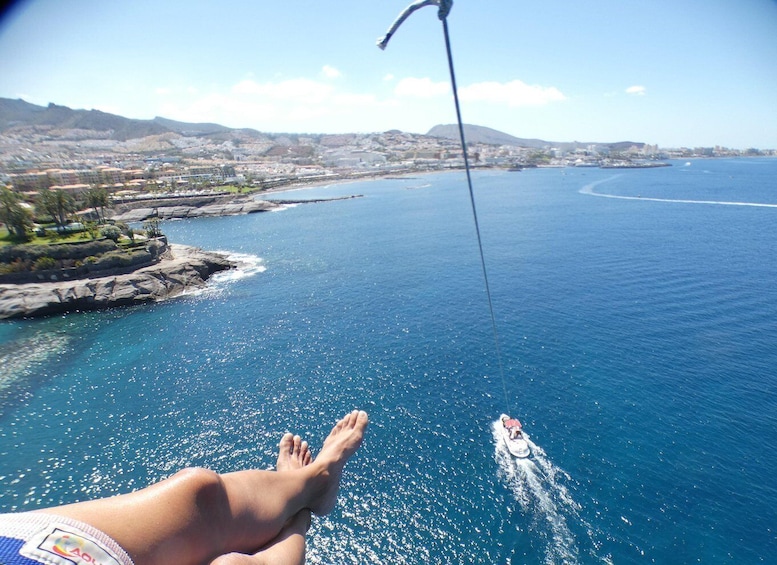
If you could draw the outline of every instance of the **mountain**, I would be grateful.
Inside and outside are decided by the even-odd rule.
[[[149,120],[132,119],[96,110],[75,110],[51,103],[45,107],[18,100],[0,98],[0,132],[16,127],[46,126],[57,130],[81,130],[101,132],[101,138],[122,141],[167,133],[174,133],[185,136],[202,136],[216,139],[239,132],[250,137],[268,136],[273,139],[274,134],[264,134],[252,129],[235,129],[212,123],[186,123],[159,117]],[[634,146],[640,147],[645,144],[629,142],[606,143],[552,142],[536,139],[522,139],[488,127],[465,124],[464,128],[466,140],[471,143],[482,143],[496,145],[507,145],[540,149],[556,147],[566,151],[593,145],[613,151],[619,151]],[[433,137],[459,140],[459,133],[457,124],[436,125],[425,135]]]
[[[15,100],[0,98],[0,132],[15,126],[49,126],[61,129],[75,129],[108,132],[110,138],[123,141],[129,139],[164,133],[170,131],[167,127],[150,120],[135,120],[96,110],[73,110],[67,107],[57,105],[52,103],[45,107],[34,105],[21,100]]]
[[[529,139],[519,138],[491,128],[480,126],[464,124],[464,132],[467,143],[481,143],[497,145],[506,145],[539,149],[554,147],[566,151],[595,146],[600,150],[605,149],[612,152],[624,151],[632,147],[643,147],[645,143],[627,141],[607,143],[597,142],[556,142],[537,139]],[[459,140],[460,136],[457,124],[449,124],[445,125],[437,125],[430,129],[427,135],[442,138]]]
[[[20,99],[16,100],[0,98],[0,133],[12,127],[37,126],[48,126],[58,129],[71,129],[88,130],[107,133],[107,138],[121,141],[172,132],[187,136],[222,134],[234,131],[253,132],[253,130],[234,130],[225,126],[209,123],[192,123],[180,122],[156,116],[153,120],[132,119],[96,110],[75,110],[52,103],[45,107],[32,104]]]
[[[553,143],[537,139],[528,139],[518,138],[500,131],[486,127],[467,124],[464,124],[464,132],[467,142],[476,143],[481,143],[497,145],[508,145],[535,148],[546,148]],[[457,124],[449,124],[445,125],[437,125],[430,129],[426,135],[437,137],[459,140],[459,132]]]
[[[233,129],[222,125],[210,123],[192,123],[180,122],[161,117],[156,117],[151,121],[164,127],[171,131],[185,135],[207,135],[219,133],[224,133],[233,131]]]

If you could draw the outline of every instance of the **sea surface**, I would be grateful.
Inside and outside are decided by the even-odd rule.
[[[363,195],[353,199],[293,206],[278,212],[164,223],[170,241],[228,252],[242,260],[243,269],[216,277],[206,291],[159,304],[0,324],[0,511],[18,511],[134,490],[192,464],[225,471],[248,467],[272,468],[282,432],[301,433],[317,450],[335,420],[354,407],[367,410],[372,420],[364,446],[347,466],[339,503],[331,516],[313,521],[307,558],[313,564],[777,563],[777,159],[674,161],[671,167],[644,170],[550,169],[474,172],[473,183],[498,337],[494,339],[465,176],[457,172],[342,184],[276,196],[303,198]],[[509,457],[494,427],[503,412],[522,419],[534,453],[524,461]]]

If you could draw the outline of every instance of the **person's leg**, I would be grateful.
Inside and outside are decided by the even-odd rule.
[[[203,469],[184,470],[170,478],[140,491],[111,498],[73,504],[43,511],[76,519],[100,529],[119,543],[133,558],[137,564],[171,563],[184,564],[203,563],[230,552],[250,552],[262,547],[277,537],[291,519],[305,508],[321,515],[329,513],[334,506],[344,465],[361,444],[368,421],[366,412],[353,411],[338,422],[326,440],[319,456],[310,464],[300,468],[277,472],[254,470],[241,471],[222,475]]]
[[[310,525],[311,515],[309,510],[302,510],[289,521],[277,537],[261,550],[251,555],[239,553],[230,553],[217,558],[209,565],[303,565],[305,558],[305,535]],[[276,470],[283,471],[298,469],[311,463],[312,459],[309,451],[307,442],[302,441],[300,437],[287,433],[282,437],[279,447],[279,453]]]
[[[232,553],[221,556],[210,563],[210,565],[303,565],[305,561],[305,535],[310,523],[310,510],[302,510],[290,520],[288,524],[283,528],[277,538],[260,551],[252,555],[237,553]]]

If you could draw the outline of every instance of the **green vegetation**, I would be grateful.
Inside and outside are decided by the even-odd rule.
[[[45,244],[70,243],[107,237],[119,243],[124,235],[132,245],[135,241],[135,231],[124,223],[106,225],[104,208],[110,204],[109,195],[103,187],[94,186],[80,194],[78,200],[65,191],[58,189],[42,189],[33,202],[24,202],[20,194],[0,184],[0,224],[4,225],[6,233],[0,232],[0,248],[11,245],[26,243],[38,245]],[[83,208],[93,208],[96,221],[88,221],[83,214],[76,218],[73,213]],[[162,233],[157,229],[155,233]]]
[[[551,154],[545,151],[538,150],[532,152],[527,159],[527,163],[531,165],[545,165],[551,162],[552,158]]]
[[[263,188],[251,185],[247,186],[243,186],[227,185],[225,186],[219,186],[217,190],[233,194],[248,194],[256,192],[260,192]]]
[[[157,218],[152,218],[143,223],[143,227],[146,232],[148,239],[160,237],[163,235],[160,227],[161,221]]]
[[[58,190],[44,189],[40,191],[36,200],[36,210],[40,209],[53,218],[58,230],[62,231],[68,223],[68,216],[77,210],[76,202],[72,196],[63,190]]]
[[[39,258],[33,263],[32,270],[37,271],[52,269],[57,268],[57,261],[51,257],[45,256]]]
[[[117,222],[113,224],[120,230],[121,234],[125,236],[130,240],[131,244],[135,244],[135,230],[130,227],[129,225],[124,222]]]
[[[83,239],[63,243],[62,239],[54,243],[47,241],[41,244],[34,243],[14,244],[0,246],[0,274],[26,273],[56,269],[78,269],[80,274],[116,268],[139,266],[153,262],[158,256],[160,247],[158,243],[137,242],[121,236],[121,229],[115,226],[105,226],[112,228],[118,236],[118,243],[108,238],[84,241]]]
[[[28,240],[28,230],[33,227],[32,218],[32,214],[29,209],[23,205],[18,195],[5,187],[0,188],[0,221],[5,224],[8,231],[8,235],[13,241],[23,242]]]
[[[110,202],[107,192],[102,187],[93,187],[81,194],[78,201],[66,191],[55,189],[44,189],[39,192],[33,204],[22,201],[21,195],[0,185],[0,220],[6,228],[0,235],[0,274],[30,273],[60,269],[75,270],[81,275],[90,272],[144,265],[158,257],[159,244],[147,244],[146,238],[136,241],[136,232],[125,223],[106,223],[104,209]],[[154,218],[143,226],[149,238],[161,237],[160,221]],[[73,215],[76,211],[85,207],[92,208],[97,221],[90,221]]]
[[[60,234],[51,231],[47,231],[45,236],[38,235],[31,232],[27,232],[27,237],[23,241],[10,235],[0,236],[0,247],[24,243],[32,245],[45,245],[59,243],[72,243],[82,241],[89,236],[88,232],[67,232]]]
[[[120,237],[121,237],[122,233],[119,227],[114,225],[109,224],[104,226],[100,229],[100,235],[115,242],[118,242]]]
[[[105,218],[104,209],[109,203],[109,197],[107,191],[101,187],[94,186],[83,193],[83,203],[88,207],[93,208],[97,217],[99,223],[105,223]]]

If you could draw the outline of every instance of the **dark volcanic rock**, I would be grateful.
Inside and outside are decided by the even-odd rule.
[[[131,273],[97,278],[60,282],[25,284],[0,284],[0,319],[41,316],[66,312],[101,309],[118,306],[165,300],[202,287],[213,273],[236,267],[222,255],[187,246],[170,245],[171,256],[154,265],[139,269]]]

